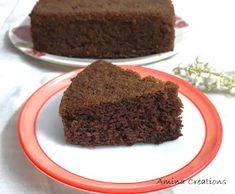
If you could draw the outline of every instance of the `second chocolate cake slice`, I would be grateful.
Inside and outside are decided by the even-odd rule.
[[[72,57],[99,58],[126,58],[143,56],[171,51],[173,51],[174,47],[175,32],[174,27],[175,17],[173,5],[171,0],[39,0],[33,9],[30,15],[31,21],[31,31],[34,48],[39,51],[57,55]]]
[[[130,145],[138,143],[147,143],[158,144],[167,141],[177,139],[181,135],[181,119],[180,115],[182,111],[182,103],[178,95],[178,86],[171,82],[164,82],[151,77],[142,78],[135,72],[128,70],[124,70],[107,62],[99,60],[93,63],[75,77],[69,87],[65,92],[60,105],[60,113],[63,122],[66,140],[69,143],[85,146],[114,145]]]

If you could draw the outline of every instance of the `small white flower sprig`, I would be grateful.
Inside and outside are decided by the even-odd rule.
[[[189,66],[183,67],[179,66],[173,69],[173,73],[185,79],[189,82],[191,83],[201,90],[205,92],[214,93],[222,93],[220,92],[227,93],[234,93],[235,87],[235,72],[229,72],[231,73],[224,72],[220,72],[209,66],[209,64],[204,62],[200,61],[198,57],[197,57],[194,62],[194,63],[187,65]]]

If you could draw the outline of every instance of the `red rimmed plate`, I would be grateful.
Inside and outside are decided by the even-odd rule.
[[[134,70],[142,76],[150,75],[163,80],[170,80],[176,83],[180,86],[180,97],[184,105],[183,120],[184,126],[182,130],[183,136],[174,141],[168,142],[158,145],[137,145],[126,147],[115,147],[85,148],[66,144],[64,140],[63,127],[58,114],[59,103],[65,89],[70,83],[70,79],[83,70],[76,70],[58,77],[49,82],[36,91],[26,102],[21,111],[18,124],[18,131],[21,144],[24,151],[33,164],[43,172],[49,176],[60,182],[79,189],[95,192],[110,193],[138,193],[156,191],[162,190],[176,185],[178,183],[190,178],[202,170],[212,161],[220,147],[222,136],[222,128],[219,116],[215,108],[205,95],[194,87],[186,82],[174,76],[155,70],[142,67],[128,66],[122,66],[122,68]]]

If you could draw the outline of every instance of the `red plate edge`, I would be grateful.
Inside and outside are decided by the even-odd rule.
[[[45,84],[32,94],[23,106],[20,112],[18,122],[18,134],[20,143],[26,155],[35,166],[44,173],[54,179],[64,184],[87,191],[107,193],[139,193],[157,191],[171,187],[177,184],[164,184],[158,183],[157,179],[161,178],[163,180],[186,180],[191,178],[205,168],[215,157],[220,147],[222,140],[222,126],[220,118],[214,106],[204,94],[186,81],[169,74],[156,70],[143,67],[131,66],[120,66],[125,69],[131,69],[144,76],[150,75],[163,80],[170,80],[178,84],[180,87],[179,91],[191,101],[197,108],[200,112],[204,120],[206,128],[206,136],[203,145],[201,149],[191,162],[180,169],[168,175],[152,180],[142,182],[130,183],[114,183],[98,181],[82,177],[74,174],[62,168],[55,163],[44,153],[39,144],[36,137],[36,130],[35,126],[39,112],[48,99],[64,88],[70,83],[70,79],[78,73],[84,69],[77,69],[59,76],[53,79]],[[38,100],[36,104],[31,101],[34,98]],[[33,128],[33,130],[23,130]]]

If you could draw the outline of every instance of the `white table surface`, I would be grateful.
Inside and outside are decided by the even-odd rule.
[[[60,73],[71,70],[71,68],[42,62],[24,55],[13,47],[8,39],[7,32],[10,27],[18,20],[25,18],[30,12],[36,0],[0,0],[0,89],[0,193],[3,194],[73,194],[84,193],[60,184],[49,178],[37,170],[28,160],[22,151],[18,141],[17,132],[17,119],[20,108],[26,99],[39,87],[44,83]],[[187,40],[184,47],[179,54],[168,60],[147,66],[150,68],[157,69],[170,73],[173,68],[179,64],[187,64],[192,61],[198,56],[203,60],[207,61],[214,67],[220,70],[227,71],[235,71],[234,57],[235,33],[235,25],[234,21],[235,15],[235,6],[232,0],[174,0],[175,9],[177,14],[186,20],[190,26]],[[218,180],[226,179],[226,184],[220,185],[211,185],[185,184],[177,186],[170,190],[160,193],[169,194],[183,194],[187,193],[214,194],[230,194],[235,193],[235,179],[233,175],[235,171],[235,165],[234,153],[235,143],[234,139],[235,135],[235,124],[234,126],[235,115],[233,111],[235,108],[235,96],[219,94],[209,94],[208,97],[213,102],[221,117],[223,126],[223,141],[219,153],[209,166],[193,178],[195,180],[203,180],[207,179]]]

